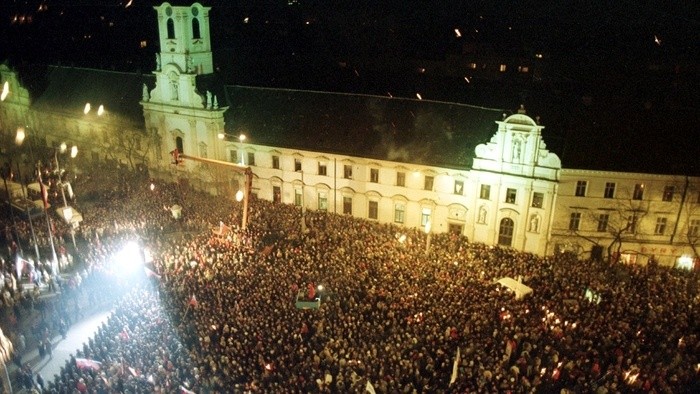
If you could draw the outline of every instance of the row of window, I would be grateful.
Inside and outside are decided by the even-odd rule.
[[[632,214],[620,228],[610,229],[610,230],[622,232],[636,233],[638,222],[638,217]],[[610,215],[606,213],[600,213],[595,219],[597,222],[597,232],[607,232],[609,229],[610,219]],[[654,235],[665,235],[668,225],[668,218],[664,217],[657,217],[654,231]],[[581,212],[575,212],[570,214],[569,227],[569,231],[578,231],[580,228],[582,217]],[[688,229],[687,236],[694,237],[700,235],[700,220],[691,220]]]
[[[662,201],[669,202],[673,201],[674,196],[677,191],[675,186],[671,185],[664,186],[662,197]],[[580,197],[587,197],[588,181],[583,180],[579,180],[576,185],[575,192],[575,196]],[[644,200],[645,184],[641,183],[635,184],[631,197],[634,200]],[[611,199],[615,198],[616,190],[616,183],[612,182],[606,182],[603,194],[603,198]],[[698,194],[698,201],[700,204],[700,194]]]
[[[403,224],[405,220],[406,205],[403,203],[396,203],[394,206],[394,222],[398,224]],[[379,206],[378,201],[369,201],[368,206],[367,217],[376,221],[379,217]],[[320,211],[328,211],[328,196],[326,192],[321,192],[317,194],[318,201],[317,209]],[[343,214],[349,215],[353,215],[353,201],[352,197],[344,196],[342,203]],[[421,226],[425,226],[430,221],[430,217],[432,212],[430,208],[423,208],[421,212]],[[302,206],[303,200],[302,191],[298,188],[295,192],[294,204],[297,206]],[[280,197],[280,190],[276,186],[275,195]]]

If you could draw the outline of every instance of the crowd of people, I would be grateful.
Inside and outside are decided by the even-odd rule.
[[[150,392],[381,393],[554,392],[601,393],[630,392],[687,393],[700,391],[700,359],[698,273],[655,266],[631,266],[579,260],[570,254],[542,257],[509,249],[467,242],[464,237],[433,233],[428,255],[423,232],[324,212],[306,211],[306,232],[301,232],[299,208],[252,198],[249,227],[240,229],[240,205],[198,192],[183,184],[156,184],[152,190],[147,179],[134,180],[133,174],[112,173],[108,184],[92,178],[81,187],[96,187],[98,197],[85,211],[79,237],[85,247],[79,253],[86,268],[85,291],[96,299],[115,297],[119,300],[109,321],[66,365],[63,372],[44,385],[44,392]],[[128,240],[138,240],[150,257],[141,281],[115,282],[113,255]],[[322,305],[317,309],[299,309],[294,305],[300,289],[315,288]],[[534,291],[521,299],[495,281],[505,277],[515,278]],[[168,208],[174,203],[182,206],[182,218],[176,220]],[[221,220],[231,229],[221,232]]]

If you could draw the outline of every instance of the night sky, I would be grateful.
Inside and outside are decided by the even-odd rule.
[[[531,116],[540,115],[546,144],[561,157],[565,167],[700,175],[699,80],[700,7],[696,1],[618,1],[488,0],[484,1],[306,0],[204,0],[203,5],[212,7],[211,24],[215,66],[225,81],[232,84],[382,95],[455,102],[515,110],[523,103]],[[161,1],[104,1],[98,0],[28,1],[3,0],[0,6],[0,60],[7,59],[16,68],[24,64],[56,64],[147,73],[155,68],[154,53],[158,51],[156,14],[152,7]],[[503,78],[491,78],[475,73],[445,73],[445,65],[462,64],[475,57],[482,62],[537,65],[538,72],[525,78],[509,73]],[[174,5],[188,5],[192,2],[170,1]]]

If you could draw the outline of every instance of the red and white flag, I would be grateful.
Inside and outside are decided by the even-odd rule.
[[[148,268],[149,267],[144,267],[144,270],[147,277],[154,277],[158,279],[162,278],[161,277],[161,275],[159,275],[154,271]]]
[[[39,181],[42,198],[43,204],[44,204],[44,208],[47,209],[49,208],[48,195],[48,190],[47,186],[40,181],[40,183]]]
[[[193,294],[190,299],[188,303],[189,306],[197,307],[198,303],[198,302],[195,295]]]
[[[88,369],[96,371],[98,371],[101,369],[102,363],[91,359],[81,358],[76,358],[76,367],[79,369]]]

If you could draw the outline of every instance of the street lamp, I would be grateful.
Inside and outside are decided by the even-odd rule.
[[[242,133],[239,137],[241,154],[241,160],[240,164],[243,165],[245,165],[244,154],[243,148],[243,144],[246,139],[246,136],[243,134]]]
[[[61,191],[62,198],[64,203],[63,216],[66,222],[71,228],[71,235],[73,246],[76,247],[75,235],[75,231],[72,220],[74,216],[72,207],[68,207],[67,200],[65,194],[65,185],[63,181],[63,176],[58,159],[58,155],[56,151],[54,151],[54,157],[56,165],[56,169],[58,176],[58,185]],[[73,145],[70,150],[70,156],[72,159],[77,156],[78,150],[77,146]],[[60,153],[65,153],[67,150],[67,144],[64,142],[60,144],[59,149]]]
[[[5,81],[3,85],[2,91],[0,94],[0,101],[4,101],[7,97],[9,94],[9,82],[7,81]]]
[[[432,221],[428,220],[425,226],[424,230],[426,234],[426,241],[425,254],[428,255],[429,253],[431,241],[431,222]]]

